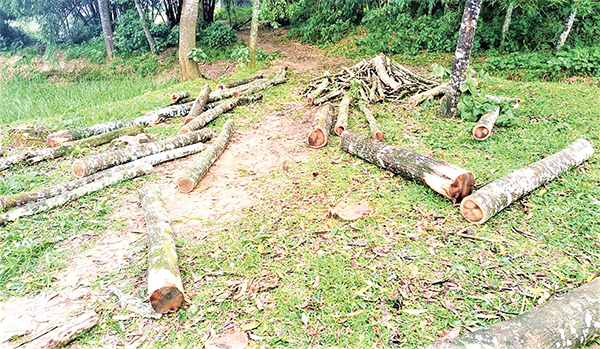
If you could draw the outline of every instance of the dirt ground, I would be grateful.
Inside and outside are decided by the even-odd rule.
[[[264,116],[254,123],[240,126],[234,134],[228,147],[191,194],[181,194],[176,190],[175,179],[194,160],[193,156],[157,167],[154,171],[160,173],[159,183],[177,237],[200,238],[208,233],[200,228],[207,223],[220,224],[243,217],[243,211],[261,199],[261,193],[266,189],[251,184],[274,169],[304,161],[309,155],[310,150],[304,145],[304,137],[310,122],[310,111],[303,103],[283,101],[281,107],[274,111],[264,113],[256,109]],[[110,286],[122,289],[122,284],[111,285],[107,282],[97,283],[99,279],[106,280],[103,276],[118,272],[143,255],[141,250],[145,239],[145,225],[137,194],[133,193],[124,197],[124,204],[115,210],[114,218],[128,221],[128,227],[121,231],[108,231],[102,236],[76,236],[68,242],[75,252],[69,257],[68,266],[56,272],[52,290],[32,298],[13,298],[4,303],[0,303],[0,348],[13,347],[7,341],[12,337],[35,336],[95,306],[109,301],[111,295]],[[276,60],[273,65],[261,73],[271,73],[284,65],[299,74],[318,74],[327,69],[335,69],[352,63],[339,57],[326,57],[317,47],[287,39],[284,30],[264,30],[260,33],[258,46],[266,52],[280,51],[284,57]],[[209,77],[215,78],[236,68],[228,61],[200,67]],[[121,339],[106,337],[101,340],[107,346],[114,346],[118,343],[124,344]],[[142,336],[125,341],[129,347],[141,343]],[[248,41],[248,31],[242,31],[238,35],[241,40]],[[82,252],[77,246],[85,243],[93,246]]]

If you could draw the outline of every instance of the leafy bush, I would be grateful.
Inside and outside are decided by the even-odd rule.
[[[9,18],[4,12],[0,11],[0,51],[14,51],[19,50],[31,44],[35,41],[31,38],[21,30],[8,24]]]
[[[85,58],[89,59],[92,63],[101,63],[104,61],[105,53],[105,45],[103,37],[95,37],[88,42],[78,45],[70,45],[63,53],[63,57],[67,60],[75,59],[80,58]]]
[[[248,46],[244,45],[240,45],[234,49],[230,57],[230,61],[238,63],[242,68],[248,65],[250,61],[249,56],[249,50]],[[279,51],[268,53],[264,52],[262,49],[258,48],[256,50],[256,62],[268,62],[279,57],[281,55]]]
[[[214,49],[220,49],[224,47],[231,46],[235,44],[237,40],[237,35],[235,31],[231,27],[226,25],[219,22],[215,22],[203,30],[197,30],[197,40],[198,46],[203,48]]]
[[[116,23],[116,27],[114,33],[114,37],[115,45],[118,51],[124,53],[129,53],[137,51],[148,51],[149,47],[142,24],[136,9],[132,9],[118,16]],[[155,48],[158,52],[162,52],[167,48],[177,46],[178,42],[179,30],[178,26],[171,28],[165,24],[156,24],[146,21],[150,26],[150,31],[155,43]]]
[[[458,114],[464,119],[472,122],[476,122],[485,114],[493,110],[497,107],[500,107],[500,112],[495,124],[501,126],[508,126],[518,124],[518,119],[514,111],[516,110],[514,103],[506,102],[498,102],[492,99],[488,98],[477,90],[477,80],[471,77],[467,77],[461,87],[461,98],[457,106]]]

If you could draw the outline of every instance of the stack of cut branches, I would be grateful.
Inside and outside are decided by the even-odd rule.
[[[369,103],[374,103],[378,101],[397,102],[406,97],[437,87],[439,83],[416,74],[382,54],[381,54],[368,61],[364,59],[350,68],[343,67],[340,71],[334,74],[327,72],[323,75],[310,81],[308,87],[304,90],[303,94],[307,99],[308,104],[318,105],[341,98],[345,91],[353,90],[355,96],[360,98]]]

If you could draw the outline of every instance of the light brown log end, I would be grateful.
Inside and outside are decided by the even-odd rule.
[[[171,100],[174,102],[179,100],[179,94],[177,93],[173,93],[171,96]]]
[[[475,176],[470,172],[452,165],[435,165],[431,167],[434,169],[435,173],[426,173],[423,178],[423,181],[433,190],[447,198],[451,199],[454,203],[461,202],[466,197],[471,194],[475,180]]]
[[[384,137],[384,133],[380,131],[376,131],[372,136],[373,136],[373,138],[379,141],[383,141]]]
[[[186,116],[182,121],[183,124],[185,125],[192,121],[195,118],[192,116]],[[180,132],[179,134],[181,134]]]
[[[181,128],[178,132],[179,135],[185,134],[190,132],[190,129],[186,126],[185,126]]]
[[[341,136],[343,132],[344,132],[346,128],[344,126],[340,125],[341,126],[337,126],[334,131],[335,131],[335,133],[339,136]]]
[[[79,161],[75,161],[72,166],[73,172],[76,177],[80,178],[85,176],[85,168],[84,164]]]
[[[308,137],[307,141],[309,146],[313,148],[320,148],[326,145],[328,141],[328,139],[327,135],[322,129],[318,128],[316,129],[311,131],[311,132]]]
[[[240,95],[241,94],[237,91],[236,90],[233,94],[234,99],[235,98],[238,98]]]
[[[218,84],[220,85],[217,85],[216,89],[218,90],[222,90],[226,88],[226,85],[222,84]]]
[[[155,311],[162,313],[166,313],[170,311],[174,311],[178,309],[181,305],[184,299],[183,294],[176,286],[166,286],[161,288],[154,291],[150,296],[150,302]]]
[[[50,147],[56,147],[69,141],[71,140],[68,137],[66,129],[62,131],[59,131],[48,135],[47,138],[47,142]]]
[[[475,176],[471,172],[467,172],[462,174],[456,178],[452,184],[450,185],[449,192],[452,198],[453,202],[460,202],[466,197],[470,195],[475,182]]]
[[[483,125],[476,125],[473,130],[473,137],[478,140],[484,140],[488,138],[491,134],[491,131],[487,126]]]
[[[484,223],[488,218],[484,208],[479,205],[473,200],[467,197],[462,201],[461,206],[461,212],[466,219],[471,223],[480,224]]]
[[[408,104],[411,106],[417,106],[418,104],[418,98],[411,97],[410,99],[409,97]]]
[[[312,105],[314,100],[313,99],[313,98],[309,96],[306,100],[308,105]]]
[[[179,191],[183,193],[187,193],[191,192],[194,188],[194,183],[191,179],[184,177],[177,179],[177,186]]]

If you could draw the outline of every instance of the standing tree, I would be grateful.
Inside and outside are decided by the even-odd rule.
[[[106,52],[108,60],[112,60],[113,54],[115,50],[111,20],[109,9],[109,5],[108,0],[98,0],[98,4],[103,33],[106,46]]]
[[[563,29],[556,44],[554,48],[554,52],[556,53],[561,50],[566,41],[567,38],[573,25],[574,20],[577,12],[577,8],[574,4],[569,13],[565,21]]]
[[[189,58],[188,53],[195,47],[196,33],[196,26],[198,15],[199,0],[184,0],[180,23],[179,44],[179,56],[181,73],[183,80],[195,79],[200,77],[200,74],[198,64]]]
[[[134,0],[137,11],[140,17],[141,22],[150,48],[151,52],[156,53],[154,40],[152,36],[148,25],[146,21],[143,9],[141,4],[139,0]]]
[[[457,106],[461,93],[460,87],[467,74],[474,35],[481,7],[482,0],[467,0],[465,6],[460,28],[458,41],[455,55],[455,59],[452,72],[440,111],[440,117],[454,117],[457,111]]]
[[[250,59],[249,66],[250,68],[254,68],[256,64],[256,49],[257,43],[258,21],[260,0],[253,0],[252,13],[252,19],[250,35],[249,42],[249,61]]]

